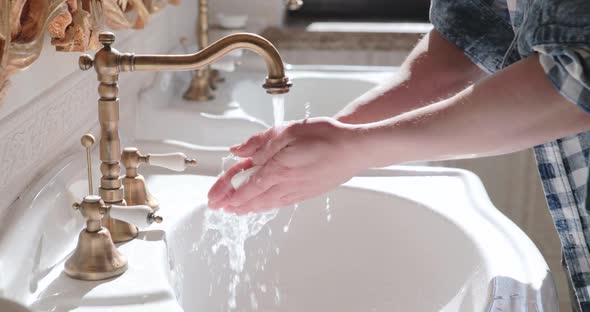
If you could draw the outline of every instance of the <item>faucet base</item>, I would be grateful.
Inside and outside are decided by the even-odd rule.
[[[86,230],[82,230],[79,236],[77,247],[71,257],[66,261],[64,272],[69,276],[75,279],[86,280],[91,281],[107,279],[123,274],[128,269],[128,263],[126,257],[119,252],[112,241],[109,231],[103,227],[97,232],[89,232]]]
[[[210,77],[208,71],[198,71],[192,79],[190,83],[189,87],[185,92],[183,96],[184,99],[190,101],[207,101],[215,99],[211,92]]]
[[[200,91],[193,92],[189,93],[187,89],[187,92],[183,95],[183,99],[188,100],[186,101],[201,102],[210,101],[214,99],[214,96],[210,94],[202,94],[205,93],[209,93],[209,91],[202,92]],[[189,90],[192,91],[194,90]]]
[[[120,220],[114,219],[107,215],[105,215],[102,220],[103,226],[108,229],[111,235],[113,243],[117,243],[126,242],[131,240],[137,237],[139,232],[138,228],[134,225]]]
[[[155,212],[159,210],[159,203],[157,199],[150,193],[147,187],[145,180],[143,176],[138,174],[134,177],[127,177],[123,178],[123,182],[125,198],[126,203],[130,206],[137,205],[146,205],[150,207]]]

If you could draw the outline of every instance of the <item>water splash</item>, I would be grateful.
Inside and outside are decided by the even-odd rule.
[[[252,287],[251,277],[247,272],[242,282],[240,275],[244,270],[246,259],[245,243],[249,239],[256,236],[266,225],[278,215],[277,209],[259,213],[251,213],[240,216],[220,210],[207,209],[204,216],[203,233],[200,242],[194,245],[194,251],[198,250],[206,236],[213,237],[213,244],[210,250],[212,254],[216,254],[221,248],[226,248],[228,252],[228,259],[231,275],[228,287],[229,296],[227,305],[230,310],[236,309],[238,305],[237,298],[237,290],[240,283],[244,282]],[[285,118],[284,95],[274,95],[272,99],[273,109],[274,125],[279,126],[283,124]],[[220,175],[241,159],[231,154],[222,158],[221,170]],[[264,271],[268,260],[263,250],[258,250],[262,260],[256,262],[255,266],[257,271]],[[271,282],[270,287],[274,286],[274,301],[278,305],[281,300],[277,281]],[[258,310],[258,300],[255,292],[250,292],[250,305],[253,310]],[[296,203],[287,225],[283,228],[284,232],[288,232],[294,214],[298,207]],[[258,284],[259,291],[263,294],[267,293],[267,284]],[[305,103],[306,118],[310,117],[310,103]],[[211,296],[214,288],[210,284],[209,295]],[[268,236],[272,236],[272,230],[268,226]],[[274,248],[275,254],[279,254],[280,248]],[[217,281],[218,286],[221,282],[221,276]],[[228,267],[224,263],[223,267]]]
[[[296,211],[299,206],[298,204],[294,204],[293,209],[293,210],[289,219],[287,223],[283,228],[283,232],[287,233],[289,231],[292,220],[294,215]]]
[[[205,213],[204,231],[215,231],[219,233],[217,242],[212,246],[212,250],[215,255],[220,247],[224,247],[228,250],[229,256],[229,266],[232,271],[239,273],[243,271],[244,266],[246,259],[245,248],[245,243],[248,239],[257,235],[268,222],[276,217],[278,210],[274,210],[258,213],[251,213],[241,216],[231,213],[227,213],[222,210],[214,210],[208,209]]]
[[[306,102],[304,105],[305,112],[304,119],[307,119],[311,117],[311,104],[310,102]]]
[[[230,270],[230,279],[227,285],[229,295],[227,303],[227,307],[231,310],[236,309],[238,305],[237,298],[237,291],[240,284],[244,283],[251,284],[251,278],[247,272],[242,280],[240,277],[244,269],[246,261],[246,255],[245,244],[247,240],[258,235],[266,225],[278,215],[278,209],[257,213],[251,213],[239,216],[232,213],[228,213],[223,210],[215,210],[207,209],[204,214],[203,231],[200,241],[192,247],[194,251],[198,251],[207,237],[212,243],[210,250],[203,250],[203,254],[209,254],[208,261],[221,249],[224,248],[228,251],[228,263],[221,266]],[[222,167],[221,174],[241,159],[230,154],[222,159]],[[262,260],[257,262],[255,266],[264,270],[264,266],[267,262],[267,256],[271,253],[260,250],[260,255]],[[250,296],[250,304],[253,309],[257,309],[258,301],[253,292]],[[269,227],[268,232],[269,237],[273,234]],[[221,276],[216,283],[220,286],[221,280]]]
[[[237,309],[237,290],[239,285],[243,282],[251,284],[251,277],[247,272],[243,279],[239,277],[243,273],[246,261],[246,255],[245,244],[247,240],[259,234],[267,223],[275,218],[278,214],[278,209],[259,213],[252,213],[241,216],[231,213],[227,213],[222,210],[216,210],[206,209],[205,214],[203,228],[203,234],[199,243],[195,246],[194,251],[198,251],[201,246],[208,236],[213,242],[209,256],[217,254],[221,248],[225,248],[228,253],[228,264],[223,264],[222,267],[229,269],[231,278],[227,287],[229,294],[227,305],[230,310]],[[268,261],[267,257],[269,253],[262,250],[259,253],[262,258],[255,264],[259,271],[264,271],[264,266]],[[253,299],[251,294],[250,299],[252,308],[258,305],[256,298]],[[217,285],[221,285],[221,277],[218,277]],[[212,288],[210,288],[210,296],[212,292]],[[203,251],[206,255],[207,250]],[[272,232],[268,232],[269,236]]]
[[[329,194],[326,198],[326,205],[325,210],[326,208],[327,217],[326,215],[327,222],[330,222],[332,218],[331,209],[331,200]]]
[[[280,305],[281,299],[280,295],[280,291],[279,291],[278,287],[275,287],[275,295],[274,300],[276,305]]]
[[[228,307],[232,310],[236,308],[237,306],[237,285],[239,284],[240,280],[239,275],[235,274],[232,280],[228,286],[230,295],[228,301]]]
[[[253,311],[258,310],[258,301],[255,293],[253,292],[250,293],[250,298],[251,306]]]

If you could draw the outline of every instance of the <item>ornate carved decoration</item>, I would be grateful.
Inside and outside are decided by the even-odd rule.
[[[8,78],[11,74],[24,69],[33,63],[38,58],[42,49],[44,36],[46,29],[51,38],[51,44],[55,46],[57,51],[72,52],[79,52],[97,49],[99,45],[98,40],[98,33],[106,27],[114,29],[143,29],[148,22],[150,15],[164,7],[168,3],[177,4],[179,0],[0,0],[0,106],[8,84]]]
[[[49,23],[48,27],[48,31],[51,37],[51,43],[55,46],[58,51],[81,52],[98,48],[99,44],[97,39],[98,33],[103,29],[103,14],[100,3],[95,0],[87,1],[83,2],[79,0],[65,0],[66,5],[60,7],[53,18]]]

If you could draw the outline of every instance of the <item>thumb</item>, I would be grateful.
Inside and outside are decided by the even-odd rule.
[[[245,142],[241,144],[233,146],[230,149],[231,153],[238,157],[247,158],[252,157],[252,155],[262,147],[270,140],[277,135],[277,130],[273,128],[268,129],[251,137]]]

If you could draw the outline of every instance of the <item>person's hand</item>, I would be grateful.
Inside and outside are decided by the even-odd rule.
[[[363,152],[359,145],[360,134],[355,128],[330,118],[313,118],[291,123],[283,127],[273,128],[252,137],[242,144],[231,148],[233,154],[246,159],[239,162],[222,175],[209,192],[209,207],[213,209],[225,208],[226,211],[241,214],[290,205],[321,194],[349,180],[354,174],[363,169]],[[249,180],[235,191],[230,182],[235,174],[254,165],[262,166]]]

